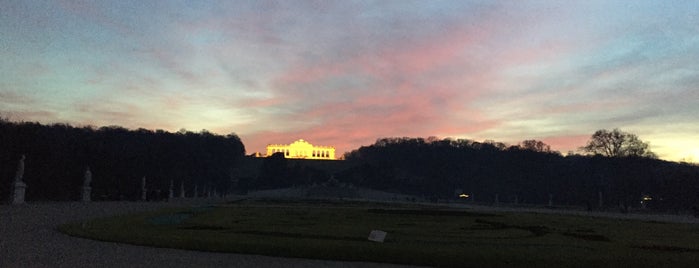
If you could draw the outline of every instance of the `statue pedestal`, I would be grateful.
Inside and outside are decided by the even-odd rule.
[[[144,187],[141,192],[141,200],[143,201],[147,201],[147,191]]]
[[[91,202],[91,187],[87,186],[83,186],[85,187],[82,187],[82,202]]]
[[[25,191],[27,187],[27,186],[24,182],[20,181],[13,184],[14,187],[13,194],[11,202],[11,204],[15,205],[18,204],[24,204],[25,202]]]

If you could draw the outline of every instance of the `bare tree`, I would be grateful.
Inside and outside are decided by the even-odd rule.
[[[535,140],[526,140],[521,142],[520,147],[525,150],[528,150],[537,152],[541,152],[550,153],[551,149],[549,145],[541,141]]]
[[[605,129],[599,130],[594,133],[586,146],[579,148],[583,151],[594,154],[599,154],[611,157],[622,157],[631,156],[657,158],[656,156],[649,148],[649,144],[642,141],[634,134],[621,131],[618,128],[611,131]]]

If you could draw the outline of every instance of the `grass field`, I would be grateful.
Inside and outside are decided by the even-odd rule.
[[[143,245],[208,251],[246,253],[277,256],[356,261],[366,261],[451,267],[697,267],[699,260],[699,225],[639,221],[529,213],[482,213],[436,207],[343,202],[327,203],[303,202],[253,201],[212,206],[175,209],[108,218],[60,226],[63,232],[76,236]],[[388,235],[384,243],[367,241],[369,232],[375,229],[386,231]]]

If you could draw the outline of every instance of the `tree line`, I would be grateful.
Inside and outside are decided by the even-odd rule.
[[[236,134],[218,135],[204,130],[197,133],[184,130],[174,133],[161,130],[127,129],[117,126],[99,127],[75,127],[65,124],[44,125],[28,122],[12,122],[0,119],[0,197],[7,201],[12,190],[11,186],[20,156],[26,155],[24,180],[28,185],[26,196],[28,201],[47,200],[78,200],[85,170],[89,167],[93,175],[93,200],[138,200],[140,196],[142,178],[147,177],[146,189],[166,195],[172,180],[177,194],[182,183],[189,197],[196,186],[200,194],[209,189],[220,193],[244,192],[248,190],[280,188],[324,183],[333,178],[343,184],[421,196],[434,200],[455,198],[457,192],[469,193],[475,202],[498,202],[544,204],[551,200],[558,205],[596,207],[638,206],[645,196],[647,205],[660,209],[686,210],[699,203],[699,166],[663,161],[655,158],[648,145],[636,136],[617,129],[596,131],[580,150],[587,153],[564,156],[542,141],[527,140],[515,145],[492,141],[479,142],[467,139],[409,138],[383,138],[345,154],[345,161],[290,161],[280,154],[262,159],[245,157],[245,147]]]
[[[658,160],[648,148],[648,144],[641,141],[634,135],[616,129],[612,131],[597,131],[581,150],[589,154],[563,156],[541,141],[529,140],[513,146],[493,141],[479,142],[466,139],[408,138],[381,138],[372,145],[359,148],[346,154],[346,161],[352,162],[354,167],[339,173],[336,177],[343,182],[383,190],[424,196],[433,200],[454,198],[457,190],[471,195],[475,202],[495,202],[496,195],[500,202],[540,204],[547,204],[551,198],[558,205],[584,206],[593,209],[600,207],[639,206],[642,200],[649,206],[661,209],[689,209],[699,203],[699,166]]]
[[[78,200],[85,170],[89,167],[93,175],[92,186],[92,199],[121,200],[135,200],[140,198],[142,177],[146,177],[146,188],[152,193],[162,195],[167,193],[171,180],[179,194],[180,185],[184,184],[188,196],[192,195],[196,185],[200,194],[209,189],[224,193],[234,187],[232,177],[245,153],[244,145],[236,134],[219,135],[203,130],[197,133],[184,130],[174,133],[161,130],[154,131],[145,129],[130,130],[119,126],[95,127],[75,127],[65,124],[44,125],[30,122],[12,122],[0,118],[0,197],[7,201],[12,190],[11,185],[20,156],[26,154],[24,180],[28,186],[26,194],[27,200]]]

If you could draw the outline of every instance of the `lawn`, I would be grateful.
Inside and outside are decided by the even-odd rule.
[[[328,203],[306,202],[250,201],[212,206],[175,209],[100,219],[60,226],[61,231],[76,236],[142,245],[196,250],[353,261],[365,261],[449,267],[649,267],[695,267],[699,261],[699,225],[667,223],[530,213],[487,213],[450,209],[433,206],[395,205],[372,203],[338,202]],[[369,232],[376,229],[388,232],[385,243],[367,241]]]

